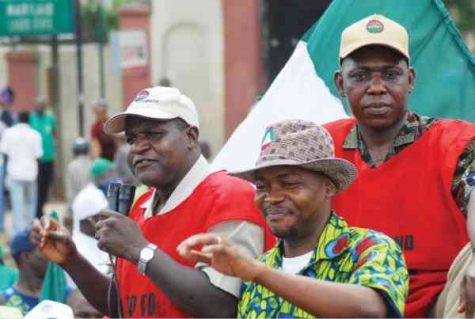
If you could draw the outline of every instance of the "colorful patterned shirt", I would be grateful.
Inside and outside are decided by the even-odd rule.
[[[27,313],[39,303],[39,297],[29,296],[22,293],[15,287],[11,286],[4,291],[0,291],[0,296],[2,297],[5,306],[16,308],[22,311],[23,315],[27,314]]]
[[[467,146],[465,150],[459,157],[452,183],[452,195],[457,205],[465,215],[471,191],[475,188],[475,140],[472,140]],[[418,140],[430,127],[438,119],[418,115],[418,114],[408,111],[405,123],[401,130],[394,140],[392,149],[387,155],[383,162],[385,162]],[[357,123],[350,131],[343,145],[343,149],[359,149],[362,159],[371,167],[376,167],[360,132]]]
[[[321,280],[359,285],[375,289],[381,294],[389,307],[389,317],[402,317],[408,290],[408,273],[404,259],[399,247],[392,239],[381,233],[366,229],[349,227],[344,219],[332,213],[324,229],[308,263],[298,274],[304,276]],[[241,296],[238,307],[238,318],[313,318],[314,316],[298,308],[261,285],[251,282],[244,282],[241,289]],[[281,240],[276,246],[261,256],[259,260],[273,268],[279,269],[282,265],[283,249]]]

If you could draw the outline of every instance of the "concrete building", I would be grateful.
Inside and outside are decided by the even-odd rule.
[[[106,97],[111,106],[110,114],[125,108],[140,89],[156,85],[166,79],[195,101],[201,121],[201,138],[210,142],[213,154],[217,153],[228,137],[247,114],[256,98],[264,92],[268,84],[266,70],[279,69],[282,65],[272,65],[265,59],[285,61],[301,34],[323,11],[331,0],[308,2],[303,8],[292,0],[278,0],[286,9],[286,16],[282,17],[270,0],[202,0],[198,1],[180,0],[135,1],[118,9],[120,30],[145,30],[147,42],[146,64],[124,68],[118,73],[116,69],[117,46],[105,45],[105,86]],[[0,46],[0,86],[8,84],[18,92],[14,109],[32,109],[35,95],[50,93],[51,52],[49,45],[25,45],[9,46]],[[72,156],[71,146],[78,133],[78,106],[76,71],[76,52],[73,44],[61,44],[59,50],[60,84],[60,102],[55,112],[60,123],[57,194],[61,195],[61,174]],[[88,138],[92,115],[91,104],[100,98],[99,58],[98,47],[94,44],[85,44],[83,48],[84,97],[85,111],[84,130]],[[292,11],[294,7],[307,16],[306,23],[292,24],[288,22],[287,28],[282,28],[288,18],[302,19]],[[273,48],[280,55],[279,60],[270,53]],[[283,34],[279,30],[293,30]],[[307,10],[318,5],[318,10]]]

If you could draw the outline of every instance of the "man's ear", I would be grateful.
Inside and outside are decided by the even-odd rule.
[[[28,263],[31,260],[32,256],[32,252],[34,251],[27,251],[20,254],[19,259],[20,260],[24,263]]]
[[[334,83],[339,93],[342,97],[346,97],[343,87],[343,78],[342,74],[340,70],[339,70],[335,72],[334,77]]]
[[[337,191],[337,190],[336,186],[334,182],[328,178],[326,179],[325,188],[326,196],[329,198],[331,198],[336,195]]]
[[[415,84],[416,75],[415,70],[413,67],[410,67],[409,70],[409,89],[408,91],[409,93],[413,91]]]
[[[188,148],[192,149],[193,148],[200,142],[198,142],[199,136],[199,132],[198,128],[194,126],[191,126],[187,128],[186,135],[188,139],[189,143],[188,144]]]

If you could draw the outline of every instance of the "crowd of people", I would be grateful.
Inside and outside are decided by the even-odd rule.
[[[19,218],[9,247],[18,270],[0,264],[0,295],[6,308],[15,308],[27,316],[49,310],[62,311],[65,318],[102,317],[148,318],[165,317],[313,318],[318,317],[473,317],[475,310],[475,269],[473,256],[475,244],[475,201],[470,197],[475,184],[475,125],[463,121],[431,118],[408,111],[408,96],[415,87],[415,71],[410,65],[409,35],[402,25],[376,13],[349,26],[342,33],[339,57],[340,67],[334,78],[337,89],[347,100],[355,117],[320,125],[305,120],[291,119],[271,124],[262,133],[262,144],[254,167],[238,172],[213,171],[203,155],[207,148],[200,142],[200,124],[194,103],[176,88],[160,86],[142,90],[124,112],[108,117],[104,102],[96,104],[97,120],[91,131],[91,143],[79,138],[74,145],[75,159],[70,163],[67,173],[68,208],[72,217],[72,233],[54,214],[45,216],[35,205],[26,219]],[[54,116],[45,117],[44,103],[38,100],[34,119],[26,113],[19,113],[19,123],[10,127],[5,123],[0,149],[6,156],[11,192],[16,187],[35,188],[36,175],[47,176],[54,159],[51,155],[55,124]],[[108,184],[119,181],[143,185],[143,192],[137,193],[131,209],[125,215],[110,209],[106,195]],[[15,166],[26,160],[27,152],[12,164],[10,159],[20,155],[15,142],[19,135],[32,142],[27,146],[31,164],[38,159],[40,169],[24,181],[15,174]],[[31,229],[23,229],[23,221],[31,222],[38,212],[40,219],[35,219]],[[127,176],[118,176],[119,167],[131,169]],[[43,135],[52,135],[46,144]]]
[[[54,176],[54,162],[56,158],[57,130],[56,117],[47,109],[48,103],[44,97],[37,97],[33,112],[23,111],[14,112],[11,107],[15,99],[15,92],[9,87],[0,90],[0,106],[2,107],[0,119],[0,230],[8,239],[8,245],[0,248],[0,306],[17,309],[24,316],[43,301],[58,301],[69,304],[71,298],[72,308],[83,308],[81,318],[86,318],[85,312],[99,314],[77,289],[74,283],[58,266],[50,265],[47,260],[30,240],[30,230],[34,220],[40,220],[50,216],[44,209]],[[103,100],[93,106],[97,121],[91,127],[90,140],[80,137],[75,140],[72,148],[74,159],[66,166],[65,183],[66,210],[63,214],[63,223],[72,233],[78,249],[99,269],[106,274],[110,271],[110,260],[107,254],[97,248],[97,242],[94,237],[95,224],[98,212],[107,207],[106,192],[109,184],[114,182],[137,183],[127,165],[126,155],[128,144],[123,142],[123,137],[114,137],[98,132],[107,116],[107,105]],[[12,216],[12,228],[5,229],[5,211],[11,206]],[[65,283],[54,293],[51,288],[58,289],[58,283]],[[5,262],[10,256],[14,264]],[[13,318],[14,314],[8,314],[7,318]],[[7,310],[0,309],[0,315]],[[56,305],[47,304],[55,309]]]

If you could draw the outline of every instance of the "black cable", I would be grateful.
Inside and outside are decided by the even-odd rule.
[[[112,286],[114,275],[115,275],[114,272],[113,272],[109,281],[108,290],[107,300],[108,308],[108,314],[111,315],[111,302]],[[113,262],[112,257],[109,253],[109,259],[111,263],[111,269],[113,266]]]
[[[111,313],[111,302],[112,288],[112,284],[113,282],[116,289],[116,300],[117,312],[118,318],[123,319],[122,308],[121,300],[120,296],[119,285],[117,278],[117,257],[115,261],[115,263],[111,254],[108,254],[111,265],[112,271],[112,275],[109,282],[108,293],[108,310],[110,315]]]

